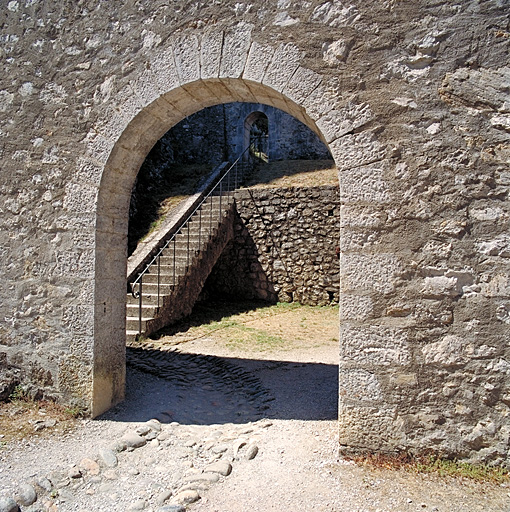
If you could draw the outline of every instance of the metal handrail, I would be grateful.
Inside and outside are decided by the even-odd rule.
[[[143,277],[150,272],[152,266],[157,263],[157,307],[160,308],[160,298],[161,294],[160,285],[161,266],[160,259],[164,251],[173,243],[173,287],[176,283],[176,237],[180,234],[187,228],[186,259],[186,268],[189,268],[190,256],[190,221],[195,214],[199,211],[199,228],[198,235],[199,239],[198,252],[200,249],[202,225],[202,207],[211,197],[209,216],[209,231],[212,231],[213,204],[212,197],[219,195],[219,207],[218,211],[221,212],[222,202],[222,198],[225,194],[230,200],[231,193],[240,186],[244,177],[244,169],[240,170],[243,172],[239,177],[238,163],[244,167],[247,163],[242,161],[243,157],[251,148],[247,147],[221,176],[217,182],[207,194],[203,192],[201,201],[179,226],[172,235],[161,247],[152,259],[138,275],[138,277],[130,284],[132,296],[139,299],[139,313],[138,317],[139,323],[138,335],[142,333],[143,287]],[[233,187],[230,186],[231,182],[230,177],[233,173]],[[225,181],[227,185],[225,190],[224,188]]]

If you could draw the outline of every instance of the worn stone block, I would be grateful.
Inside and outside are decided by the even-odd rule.
[[[95,261],[93,251],[87,250],[78,251],[58,251],[56,254],[56,266],[53,274],[57,277],[66,277],[71,276],[85,278],[92,278],[94,275],[94,265]]]
[[[499,297],[503,297],[508,298],[510,295],[510,277],[508,273],[506,274],[496,274],[487,282],[480,284],[481,292],[484,296],[491,298]]]
[[[343,103],[342,97],[337,83],[333,80],[327,80],[324,77],[323,80],[310,94],[304,101],[302,105],[311,118],[317,120],[321,117],[326,115],[330,112],[336,110],[341,110]]]
[[[297,71],[302,54],[298,47],[291,43],[279,45],[275,52],[272,60],[267,68],[262,81],[263,84],[272,88],[280,92],[282,92],[289,82],[295,72]]]
[[[330,145],[330,149],[336,161],[340,173],[350,169],[371,164],[383,160],[386,152],[384,145],[380,144],[375,135],[370,132],[363,132],[358,134],[346,135],[335,140]]]
[[[199,42],[197,36],[193,34],[194,35],[183,35],[176,37],[173,41],[172,45],[175,62],[175,66],[180,84],[184,84],[195,81],[200,79],[200,63]]]
[[[397,256],[392,254],[377,254],[371,255],[355,254],[342,254],[340,261],[342,291],[346,292],[359,290],[374,291],[381,293],[391,293],[395,288],[395,284],[398,274],[402,272],[404,267]]]
[[[352,405],[345,404],[341,400],[339,408],[339,440],[341,453],[355,453],[360,450],[365,451],[376,451],[380,449],[380,440],[382,436],[385,440],[385,445],[389,452],[395,450],[405,442],[405,435],[402,429],[402,423],[399,419],[394,407],[377,405],[377,407]]]
[[[255,41],[251,45],[243,73],[242,78],[248,80],[258,82],[262,82],[263,78],[275,52],[275,49],[271,46],[263,45]]]
[[[386,179],[386,169],[384,163],[380,162],[371,165],[352,168],[345,171],[339,171],[340,187],[340,191],[342,202],[346,204],[364,203],[365,204],[382,204],[389,203],[392,198],[389,183]]]
[[[94,212],[96,208],[98,194],[99,190],[96,186],[92,186],[87,184],[69,183],[65,189],[65,194],[63,202],[63,208],[75,213]]]
[[[366,368],[376,367],[380,366],[407,365],[411,363],[411,354],[407,330],[394,328],[389,328],[375,325],[368,327],[355,327],[351,325],[341,325],[340,334],[340,367],[356,365]]]
[[[220,67],[224,35],[222,31],[211,30],[211,31],[204,33],[200,41],[200,75],[202,79],[218,78],[220,73]]]
[[[289,98],[297,104],[302,105],[310,95],[319,85],[322,81],[322,76],[309,69],[300,66],[291,78],[282,91],[285,96]]]
[[[343,292],[340,297],[340,320],[350,320],[359,321],[368,319],[373,316],[373,300],[369,297],[365,296],[351,295]]]
[[[96,133],[89,133],[86,140],[87,146],[86,152],[86,156],[92,159],[101,165],[105,165],[115,145],[114,141],[106,138],[100,134]]]
[[[352,132],[356,129],[365,125],[375,117],[368,104],[364,103],[358,104],[350,102],[340,110],[332,110],[318,120],[317,125],[323,134],[327,142],[329,143]]]
[[[231,31],[225,32],[220,67],[220,77],[238,78],[242,75],[247,58],[251,43],[251,33],[254,27],[250,24],[244,23],[240,23]]]
[[[339,374],[339,391],[340,399],[345,399],[349,401],[374,402],[381,400],[383,397],[380,384],[377,378],[373,373],[363,370],[340,369]]]
[[[150,56],[150,66],[154,73],[155,81],[161,95],[164,94],[176,88],[180,84],[172,47],[171,46],[162,50],[157,53],[152,53]]]
[[[384,223],[386,212],[373,208],[373,206],[358,206],[342,204],[340,208],[340,228],[361,228],[369,230],[377,230],[381,228]]]
[[[94,326],[94,308],[90,304],[85,306],[65,306],[63,309],[62,322],[63,326],[67,329],[74,335],[86,335],[90,336],[93,334]]]
[[[76,178],[77,182],[91,184],[97,186],[100,184],[103,168],[95,162],[82,157],[77,159]]]
[[[157,79],[152,69],[145,69],[136,79],[135,81],[129,84],[133,92],[138,99],[141,106],[145,107],[155,101],[160,97],[161,93],[158,86]]]

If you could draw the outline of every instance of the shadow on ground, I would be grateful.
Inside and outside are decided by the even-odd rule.
[[[164,423],[196,424],[200,425],[233,423],[246,423],[265,418],[296,420],[329,420],[337,418],[338,383],[338,367],[334,365],[268,360],[225,358],[207,355],[167,351],[129,348],[128,353],[127,395],[125,402],[106,413],[100,419],[134,422],[143,422],[155,417]]]

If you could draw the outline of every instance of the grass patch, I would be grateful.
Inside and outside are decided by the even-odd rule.
[[[327,185],[338,185],[338,172],[333,160],[282,160],[278,161],[272,161],[266,164],[261,164],[252,174],[246,184],[246,186],[255,188],[276,187],[282,188],[303,187],[315,187]]]
[[[17,386],[11,394],[8,402],[0,402],[0,447],[6,447],[11,442],[31,438],[44,438],[54,435],[61,435],[72,430],[76,423],[76,418],[83,417],[87,411],[78,406],[68,407],[49,400],[33,400],[26,392],[22,386]]]
[[[218,321],[214,321],[203,326],[206,332],[213,333],[217,333],[217,331],[223,331],[220,335],[227,344],[239,348],[243,346],[249,346],[261,350],[265,350],[285,345],[285,340],[279,336],[273,335],[263,329],[259,329],[251,327],[231,316],[227,316]],[[256,312],[260,315],[267,314],[279,309],[278,305],[272,307],[262,308]]]
[[[510,483],[510,476],[507,469],[500,467],[481,464],[472,464],[464,462],[442,458],[437,455],[414,456],[409,454],[388,455],[380,454],[366,454],[350,458],[357,464],[365,467],[395,470],[402,470],[410,472],[426,474],[434,474],[442,477],[463,478],[481,482],[488,482],[497,484]]]
[[[203,338],[211,338],[229,348],[257,352],[262,352],[274,349],[287,351],[302,347],[320,346],[338,341],[338,305],[328,306],[305,306],[296,302],[271,304],[251,301],[228,302],[216,301],[197,304],[192,314],[186,319],[155,334],[152,338],[158,340],[157,344],[178,344]]]

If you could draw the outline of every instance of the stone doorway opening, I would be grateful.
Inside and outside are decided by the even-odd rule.
[[[93,416],[97,416],[124,398],[125,380],[126,296],[126,243],[128,228],[128,214],[132,188],[139,170],[149,151],[168,129],[199,110],[211,106],[249,98],[261,105],[271,105],[293,116],[319,135],[324,144],[332,138],[328,131],[328,137],[323,137],[312,118],[296,103],[270,87],[241,79],[227,79],[211,80],[203,79],[160,93],[156,89],[150,99],[145,97],[140,105],[135,102],[129,105],[129,112],[134,112],[127,124],[115,114],[109,122],[117,135],[111,149],[105,149],[102,135],[94,140],[90,150],[96,153],[101,149],[106,156],[97,202],[97,211],[94,281],[94,345],[93,350],[91,407]],[[124,111],[119,107],[118,112]]]
[[[200,308],[207,308],[208,301],[221,299],[235,304],[249,300],[254,311],[279,302],[297,304],[301,302],[312,306],[338,304],[338,263],[334,251],[340,225],[332,223],[327,229],[328,219],[339,217],[337,175],[332,158],[297,160],[282,159],[265,168],[263,173],[251,177],[250,184],[253,190],[238,199],[243,206],[236,214],[236,240],[232,240],[205,283]],[[147,186],[147,181],[158,173],[154,165],[164,157],[175,159],[181,153],[181,166],[188,170],[193,165],[192,148],[207,145],[202,128],[210,124],[203,121],[219,113],[225,117],[225,106],[212,107],[210,113],[198,112],[179,123],[154,147],[140,172],[137,183]],[[307,367],[305,352],[312,347],[299,347],[299,334],[288,340],[297,356],[296,362],[286,361],[283,355],[290,347],[284,347],[285,339],[279,334],[271,331],[273,324],[268,323],[267,328],[254,331],[245,325],[241,328],[256,340],[267,340],[278,343],[276,357],[283,358],[281,363],[261,363],[256,361],[268,359],[266,354],[236,351],[234,359],[253,359],[241,365],[256,366],[285,364],[289,369]],[[157,358],[160,354],[153,350],[171,347],[183,341],[178,328],[176,336],[170,327],[145,341],[147,350],[143,352],[133,343],[128,350],[129,359],[135,369],[142,359],[141,367],[145,369],[150,363],[150,354]],[[268,132],[268,118],[280,119],[286,114],[263,104],[267,113],[256,111],[249,114],[243,128],[252,141]],[[296,156],[298,149],[293,144],[301,145],[304,135],[296,142],[292,135],[307,129],[292,117],[286,115],[287,126],[292,118],[297,127],[284,133],[275,126],[274,132],[280,134],[273,145],[273,156]],[[329,336],[321,346],[324,351],[329,344],[328,365],[323,368],[328,374],[328,385],[336,392],[338,387],[337,368],[332,360],[337,356],[338,336]],[[326,412],[320,413],[320,407],[309,413],[315,420],[321,415],[330,419],[336,416],[336,397],[330,394]],[[239,146],[238,130],[225,139],[226,148],[213,154],[232,152]],[[203,346],[199,349],[210,352],[197,355],[225,360],[227,354],[216,347]],[[316,137],[309,132],[319,156],[330,156],[329,151]],[[251,218],[259,218],[262,224],[256,231],[243,220],[247,211]],[[280,311],[279,315],[285,325],[285,318],[289,318],[287,328],[296,322],[288,316],[299,312]],[[330,195],[316,188],[319,173],[326,180],[325,187]],[[316,234],[312,244],[303,239],[305,231],[309,233],[315,230]],[[323,222],[310,218],[310,212],[324,212]],[[247,109],[250,105],[230,105],[231,112]],[[333,306],[334,328],[337,333],[338,308]],[[300,251],[303,245],[315,247],[316,251]],[[329,275],[320,275],[319,269],[328,266]],[[314,175],[314,186],[307,186],[305,181]],[[317,199],[327,196],[326,204],[320,205]],[[147,193],[134,187],[135,196]],[[137,203],[143,206],[147,202],[138,196]],[[293,261],[292,255],[301,254],[300,261]],[[316,322],[318,310],[311,310]],[[289,236],[285,231],[293,232],[299,236]],[[204,153],[197,150],[203,163]],[[182,148],[186,148],[186,157],[182,157]],[[196,346],[187,353],[196,353]],[[164,167],[162,174],[172,170]],[[253,301],[265,301],[255,306]],[[173,362],[179,367],[180,359]],[[306,155],[313,154],[310,148]],[[269,247],[264,240],[269,240]]]
[[[269,161],[269,121],[267,116],[262,112],[252,112],[245,120],[244,124],[245,130],[245,147],[250,147],[250,154],[254,157],[266,163]]]

